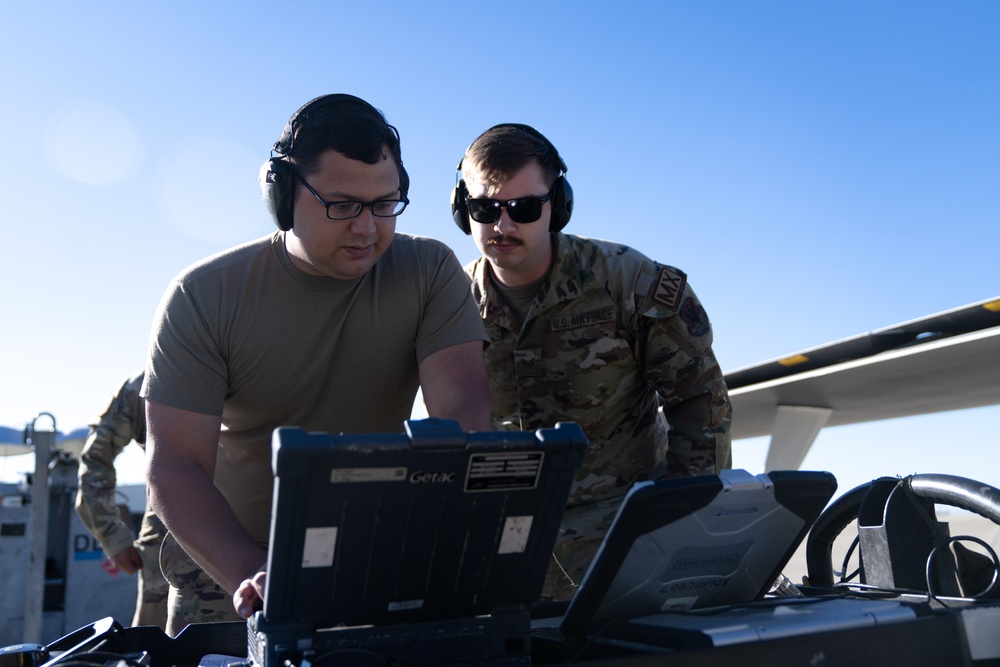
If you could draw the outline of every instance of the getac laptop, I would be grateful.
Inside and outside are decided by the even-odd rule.
[[[251,657],[255,664],[270,667],[313,651],[376,651],[398,664],[461,661],[485,654],[527,653],[529,608],[538,600],[574,473],[582,461],[588,443],[577,424],[564,423],[534,432],[463,433],[456,421],[430,419],[406,423],[406,433],[350,435],[306,432],[298,428],[276,428],[272,445],[275,476],[264,607],[249,621]]]
[[[630,489],[591,566],[561,619],[537,619],[536,627],[557,625],[563,638],[572,639],[613,635],[616,622],[666,611],[686,611],[744,603],[763,598],[836,489],[836,480],[830,472],[780,471],[755,476],[744,470],[724,470],[720,474],[638,483]],[[552,633],[541,629],[535,635],[541,641],[551,640]]]

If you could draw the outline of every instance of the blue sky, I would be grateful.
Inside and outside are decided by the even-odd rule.
[[[899,1],[525,2],[376,2],[196,3],[0,2],[0,136],[7,156],[0,164],[4,288],[0,293],[0,424],[20,428],[42,410],[54,413],[59,430],[71,430],[95,418],[115,386],[143,364],[153,310],[170,278],[194,260],[271,231],[256,185],[257,171],[290,114],[309,98],[329,92],[353,92],[381,108],[401,132],[412,200],[398,230],[440,238],[465,262],[476,257],[474,245],[450,221],[448,197],[462,151],[481,131],[498,122],[527,122],[545,133],[566,160],[577,204],[568,232],[621,241],[686,271],[715,325],[717,357],[727,370],[999,295],[997,250],[1000,240],[1000,3]],[[878,475],[948,471],[1000,486],[1000,472],[975,466],[1000,445],[1000,408],[981,409],[824,431],[803,465],[837,473],[843,490]],[[735,464],[759,472],[766,441],[737,442]],[[140,479],[138,452],[126,456],[122,479]],[[33,464],[0,458],[0,479]]]

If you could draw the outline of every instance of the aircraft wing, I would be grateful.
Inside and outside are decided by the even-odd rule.
[[[822,427],[841,425],[1000,404],[1000,297],[897,325],[751,366],[725,374],[733,406],[733,439],[772,435],[765,465],[766,470],[798,468]]]
[[[31,452],[33,449],[28,445],[24,444],[24,439],[23,430],[4,426],[0,426],[0,457],[5,456],[14,456]]]
[[[33,452],[34,447],[25,443],[24,430],[0,425],[0,457],[9,456],[16,456]],[[65,434],[57,431],[55,444],[57,449],[68,452],[78,459],[90,431],[89,427],[79,427]]]

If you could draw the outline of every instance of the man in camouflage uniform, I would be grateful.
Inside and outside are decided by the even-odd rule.
[[[167,627],[168,609],[173,609],[174,615],[195,622],[240,621],[228,595],[220,595],[216,583],[193,562],[148,506],[143,516],[137,540],[133,543],[129,529],[123,520],[115,501],[116,474],[113,461],[132,440],[145,448],[146,436],[145,401],[139,394],[145,373],[141,372],[124,383],[92,429],[81,455],[76,511],[84,523],[118,567],[130,574],[139,572],[138,597],[132,625],[155,625],[174,634],[180,629]]]
[[[144,377],[142,372],[126,381],[113,397],[97,423],[91,425],[91,430],[82,452],[79,470],[79,488],[75,505],[78,515],[116,566],[129,574],[139,573],[137,602],[132,625],[156,625],[162,629],[166,628],[168,585],[160,570],[159,556],[161,543],[167,531],[164,525],[148,508],[143,516],[137,540],[133,541],[130,529],[123,519],[115,499],[116,479],[114,460],[130,442],[134,441],[144,448],[146,437],[145,402],[138,394]]]
[[[552,143],[531,127],[506,123],[489,129],[470,146],[459,166],[462,176],[452,195],[452,212],[458,226],[473,237],[483,256],[466,267],[491,343],[485,352],[490,383],[493,425],[498,430],[533,430],[562,421],[577,421],[591,442],[584,464],[576,475],[543,595],[549,599],[569,599],[578,585],[629,487],[638,480],[713,472],[730,464],[731,408],[723,376],[712,350],[712,330],[706,313],[681,270],[657,263],[624,245],[560,234],[572,211],[572,191],[564,177],[566,167]]]

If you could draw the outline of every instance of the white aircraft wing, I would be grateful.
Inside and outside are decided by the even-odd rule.
[[[25,443],[24,430],[0,425],[0,457],[9,456],[16,456],[33,452],[34,447]],[[68,452],[78,459],[90,431],[89,427],[79,427],[65,434],[57,431],[55,445],[57,449]]]
[[[833,426],[1000,404],[1000,297],[879,330],[738,370],[725,374],[733,406],[733,439],[772,435],[764,469],[798,469],[822,427]]]
[[[0,426],[0,457],[5,456],[14,456],[31,452],[33,449],[24,443],[24,439],[23,430],[13,428],[4,426]]]

